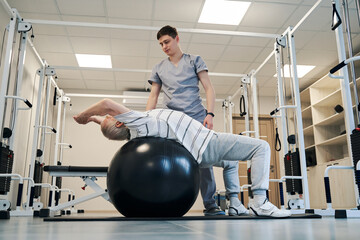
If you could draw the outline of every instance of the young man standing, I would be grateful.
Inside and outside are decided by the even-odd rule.
[[[215,115],[213,114],[215,102],[215,92],[208,75],[208,70],[205,63],[200,56],[183,53],[179,44],[179,37],[176,29],[170,26],[164,26],[157,34],[157,38],[163,51],[168,57],[155,66],[150,77],[149,82],[152,86],[150,95],[147,103],[146,110],[150,110],[155,109],[161,89],[164,91],[163,108],[175,110],[185,113],[194,119],[200,122],[209,129],[213,129],[213,119]],[[222,215],[226,214],[216,204],[214,197],[216,186],[212,167],[201,169],[201,179],[200,188],[204,206],[205,208],[204,212],[205,216]],[[237,162],[225,162],[222,167],[224,168],[224,176],[225,184],[229,197],[236,197],[239,192],[239,184],[231,185],[226,183],[235,181],[227,181],[226,178],[238,178],[238,166]],[[203,107],[198,85],[200,81],[205,91],[207,108]],[[241,214],[238,210],[240,203],[235,203],[238,206],[230,208],[229,214],[234,215]]]

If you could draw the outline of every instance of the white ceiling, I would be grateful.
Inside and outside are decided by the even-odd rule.
[[[34,19],[119,24],[160,27],[169,24],[179,28],[193,28],[281,34],[290,26],[294,26],[316,2],[315,0],[254,0],[240,25],[236,26],[197,23],[205,0],[32,0],[7,0],[10,6],[17,9],[24,19]],[[34,45],[42,58],[54,66],[69,66],[78,67],[74,53],[91,54],[110,54],[114,68],[129,69],[146,69],[151,70],[153,66],[166,56],[162,51],[156,39],[156,31],[55,26],[34,24]],[[210,72],[227,73],[248,73],[253,69],[257,69],[273,49],[274,40],[267,38],[231,36],[180,32],[180,44],[184,52],[201,55],[207,63]],[[316,68],[300,80],[300,87],[304,88],[327,73],[330,68],[337,62],[337,55],[335,35],[330,29],[332,12],[331,0],[323,0],[321,4],[305,21],[295,33],[295,39],[298,64],[309,65],[316,65]],[[150,85],[146,82],[150,73],[57,69],[58,85],[63,89],[104,90],[143,90]],[[275,63],[272,58],[257,75],[259,83],[259,94],[263,96],[271,96],[276,92]],[[211,76],[217,95],[232,95],[240,85],[240,78]],[[349,0],[353,42],[356,52],[360,52],[360,35],[359,24],[357,20],[354,0]]]

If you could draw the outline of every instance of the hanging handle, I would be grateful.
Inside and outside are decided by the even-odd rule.
[[[275,139],[276,137],[275,144],[275,150],[277,151],[281,151],[281,141],[279,137],[278,128],[276,128],[276,132]]]
[[[337,28],[339,27],[342,22],[341,18],[336,8],[336,6],[335,2],[332,2],[333,9],[332,18],[332,23],[331,30],[333,31]],[[335,23],[334,24],[335,16],[337,17],[337,22]]]
[[[242,117],[246,115],[248,113],[244,110],[246,110],[245,99],[244,95],[242,95],[240,99],[240,116]]]

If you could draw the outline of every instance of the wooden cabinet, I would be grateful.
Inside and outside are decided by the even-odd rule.
[[[310,157],[310,152],[316,159],[317,165],[313,166],[307,168],[308,175],[310,202],[311,208],[319,209],[326,208],[326,202],[324,186],[324,172],[327,166],[338,165],[351,166],[353,161],[349,158],[348,145],[345,128],[344,112],[339,110],[342,106],[342,98],[340,84],[340,80],[331,78],[326,76],[316,82],[304,90],[300,93],[302,112],[303,128],[306,157]],[[331,170],[329,174],[331,186],[332,200],[334,208],[351,208],[356,207],[354,179],[353,170]],[[357,87],[359,92],[360,78],[357,81]],[[352,88],[354,84],[350,84]],[[351,90],[352,95],[354,90]]]

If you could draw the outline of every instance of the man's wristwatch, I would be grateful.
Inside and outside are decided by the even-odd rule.
[[[210,116],[215,117],[214,113],[210,112],[207,112],[207,115],[212,115]]]

